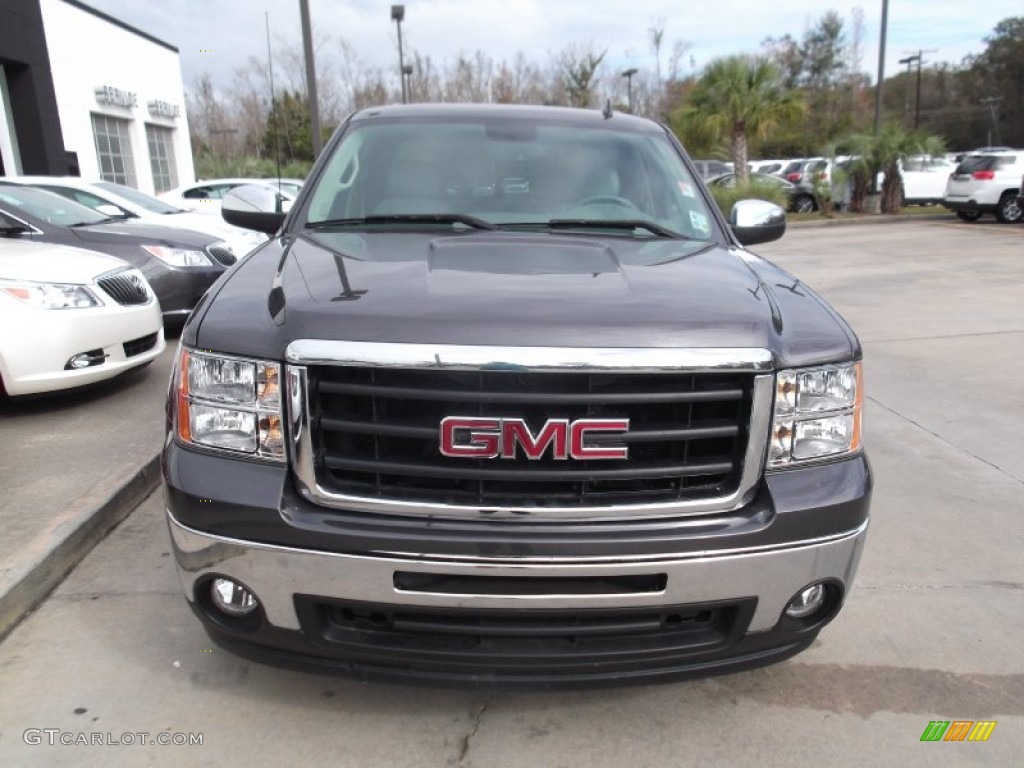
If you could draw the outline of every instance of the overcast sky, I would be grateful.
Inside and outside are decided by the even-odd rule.
[[[606,61],[616,71],[632,66],[654,70],[647,30],[659,20],[664,21],[663,65],[677,38],[692,45],[682,64],[685,75],[693,63],[698,70],[715,57],[732,53],[757,52],[764,37],[789,34],[798,39],[828,9],[840,13],[849,35],[854,7],[864,10],[865,44],[862,70],[876,74],[882,0],[821,4],[804,0],[407,0],[403,32],[404,45],[432,58],[439,64],[480,48],[497,60],[512,58],[518,50],[540,63],[567,45],[592,43],[597,50],[608,49]],[[300,39],[299,0],[85,0],[90,5],[178,47],[187,89],[204,71],[226,85],[234,68],[245,63],[250,56],[266,57],[265,12],[269,12],[273,39]],[[919,49],[933,50],[925,55],[925,63],[943,61],[959,63],[965,55],[985,49],[983,39],[1001,19],[1024,13],[1021,0],[990,0],[976,5],[962,0],[890,0],[885,75],[899,70],[898,60]],[[379,0],[310,0],[314,31],[346,39],[364,65],[397,68],[395,25],[390,19],[390,2]]]

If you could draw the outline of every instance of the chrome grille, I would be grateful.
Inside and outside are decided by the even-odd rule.
[[[132,270],[126,270],[97,278],[97,285],[120,305],[142,305],[150,302],[150,295],[142,276]]]
[[[760,479],[769,428],[772,393],[772,354],[762,349],[702,349],[698,350],[476,347],[299,340],[286,350],[291,455],[298,491],[314,503],[356,511],[440,517],[529,515],[529,519],[615,519],[700,513],[730,509],[748,501]],[[448,416],[521,421],[535,435],[548,420],[629,419],[629,434],[588,433],[588,444],[628,445],[629,459],[555,459],[548,450],[539,458],[484,459],[442,456],[439,444],[440,421]]]
[[[226,246],[222,245],[211,245],[206,249],[210,256],[218,263],[224,266],[232,266],[237,260],[232,250]]]

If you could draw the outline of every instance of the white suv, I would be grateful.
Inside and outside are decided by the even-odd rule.
[[[1024,220],[1024,210],[1019,201],[1021,177],[1024,172],[1024,150],[1011,150],[969,154],[964,157],[947,182],[943,203],[948,208],[956,212],[961,219],[971,221],[978,219],[984,213],[993,213],[1001,223],[1014,223]]]

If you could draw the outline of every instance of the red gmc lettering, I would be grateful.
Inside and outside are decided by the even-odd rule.
[[[441,421],[440,451],[444,456],[476,458],[493,458],[498,457],[500,420],[494,419],[447,417]],[[469,442],[456,442],[456,430],[469,430]]]
[[[573,458],[580,459],[626,459],[628,452],[628,446],[614,447],[597,447],[585,445],[586,433],[591,432],[620,432],[625,433],[628,429],[629,419],[609,420],[591,419],[593,420],[580,420],[572,423],[570,451]]]
[[[628,446],[599,446],[587,445],[588,434],[597,432],[610,433],[627,433],[629,426],[629,419],[581,419],[571,423],[565,419],[548,419],[535,435],[523,419],[501,419],[470,417],[446,417],[441,422],[439,450],[445,456],[467,458],[515,458],[520,448],[529,460],[542,459],[550,447],[552,459],[561,460],[571,458],[581,460],[628,459]]]
[[[568,455],[567,449],[569,426],[568,419],[553,419],[547,421],[536,438],[531,433],[528,426],[521,420],[504,420],[502,424],[502,458],[515,458],[517,444],[521,446],[527,458],[532,460],[541,459],[549,444],[554,444],[553,455],[555,459],[566,459]]]

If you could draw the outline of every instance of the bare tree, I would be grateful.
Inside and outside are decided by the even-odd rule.
[[[680,63],[685,56],[689,53],[693,46],[691,42],[678,39],[674,41],[672,51],[669,60],[669,81],[674,82],[680,79]]]
[[[656,87],[660,91],[662,81],[661,70],[661,49],[665,32],[665,21],[663,18],[654,21],[648,31],[649,38],[651,47],[655,55]]]

